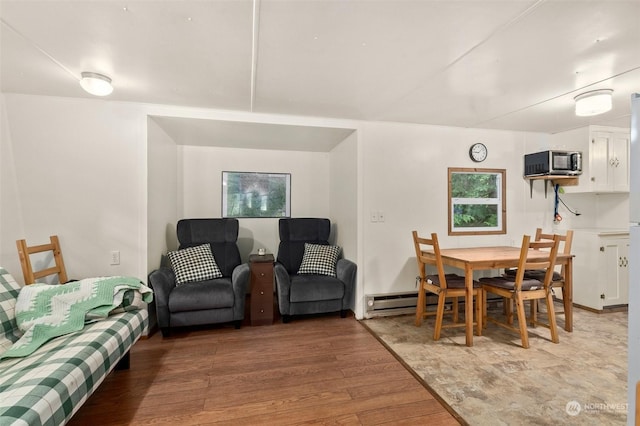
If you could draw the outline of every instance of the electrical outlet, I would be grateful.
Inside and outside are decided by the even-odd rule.
[[[377,212],[378,218],[378,222],[383,222],[385,221],[385,217],[384,212],[380,211]]]
[[[111,251],[110,261],[110,265],[119,265],[120,263],[120,252],[116,250],[115,251]]]
[[[379,213],[376,211],[371,211],[370,214],[370,221],[373,222],[378,222],[379,220]]]

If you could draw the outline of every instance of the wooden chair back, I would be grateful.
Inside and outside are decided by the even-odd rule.
[[[446,279],[437,235],[436,233],[432,233],[430,238],[419,237],[417,231],[412,231],[413,238],[420,278],[423,283],[425,282],[427,273],[426,269],[426,265],[432,265],[436,268],[440,283],[440,287],[446,289]],[[424,255],[422,251],[433,250],[435,257],[435,261],[431,258]]]
[[[546,271],[543,283],[545,288],[550,287],[553,277],[553,272],[559,247],[560,235],[553,235],[551,239],[544,239],[531,241],[530,235],[524,235],[522,242],[517,272],[515,282],[517,291],[520,291],[521,285],[525,275],[525,270],[544,270]],[[545,251],[548,250],[548,256],[543,259],[529,260],[529,250]]]
[[[52,275],[57,275],[60,284],[66,283],[68,280],[60,246],[59,240],[57,236],[50,236],[50,243],[33,246],[27,246],[26,240],[17,240],[16,243],[25,282],[26,285],[35,283],[37,279],[43,278]],[[34,270],[31,259],[31,255],[39,253],[49,252],[48,251],[52,252],[54,265],[43,269]]]
[[[571,253],[573,234],[573,230],[568,230],[564,235],[544,233],[541,228],[536,228],[535,241],[548,240],[553,240],[554,236],[559,236],[559,241],[563,246],[562,253],[566,255],[570,255]],[[565,278],[565,266],[563,265],[560,273],[562,277],[563,282]]]

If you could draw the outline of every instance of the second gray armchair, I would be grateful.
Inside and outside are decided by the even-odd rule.
[[[340,312],[343,318],[351,308],[356,278],[356,264],[349,260],[338,257],[339,249],[329,243],[331,224],[328,218],[288,218],[279,220],[279,230],[280,242],[275,267],[275,277],[279,310],[284,322],[288,322],[291,316],[332,312]]]

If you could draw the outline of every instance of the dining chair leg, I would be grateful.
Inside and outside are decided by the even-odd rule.
[[[482,290],[478,290],[477,294],[475,298],[475,309],[476,325],[477,335],[480,336],[482,335],[483,319],[484,312],[483,307],[484,292]]]
[[[458,297],[453,297],[452,300],[453,323],[458,323],[459,321],[459,314]]]
[[[426,306],[426,293],[421,284],[418,294],[418,299],[416,308],[416,312],[415,325],[420,326],[424,317]]]
[[[531,327],[535,327],[536,325],[537,320],[538,304],[538,300],[536,299],[531,299],[530,302],[530,319],[529,323]]]
[[[528,334],[526,317],[524,305],[524,301],[522,299],[522,295],[518,293],[516,296],[516,308],[519,327],[522,343],[523,348],[528,349],[529,347]]]
[[[556,321],[552,295],[550,291],[548,291],[546,296],[546,300],[548,315],[549,326],[551,331],[551,339],[553,343],[559,343],[559,338],[558,334]]]
[[[483,328],[486,328],[487,326],[487,292],[483,290],[480,292],[482,293],[481,297],[482,301],[482,324]]]
[[[568,306],[570,303],[568,292],[565,285],[563,284],[561,288],[563,300],[563,304],[565,317],[565,322],[566,320],[567,312],[570,312],[571,308]]]
[[[506,321],[508,325],[512,326],[513,324],[513,303],[512,299],[508,299],[506,298],[504,299],[505,311]]]
[[[445,293],[441,292],[438,296],[438,303],[437,308],[435,325],[434,332],[434,340],[439,340],[442,327],[443,318],[444,314],[445,300],[446,302]]]

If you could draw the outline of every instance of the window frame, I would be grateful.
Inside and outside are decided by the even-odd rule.
[[[488,235],[507,234],[506,220],[507,216],[506,207],[506,169],[467,168],[448,168],[448,235],[452,236],[465,235]],[[456,202],[456,200],[465,199],[461,197],[452,198],[452,179],[454,173],[475,174],[486,174],[497,175],[500,181],[497,185],[496,189],[498,194],[497,201],[489,203],[480,203],[476,202],[483,199],[470,199],[476,201],[469,203],[464,203]],[[456,227],[454,219],[454,205],[461,204],[467,205],[472,204],[497,205],[498,223],[495,227],[487,227],[488,229],[484,230],[480,227],[467,228],[463,227]],[[495,199],[486,199],[490,201]]]

